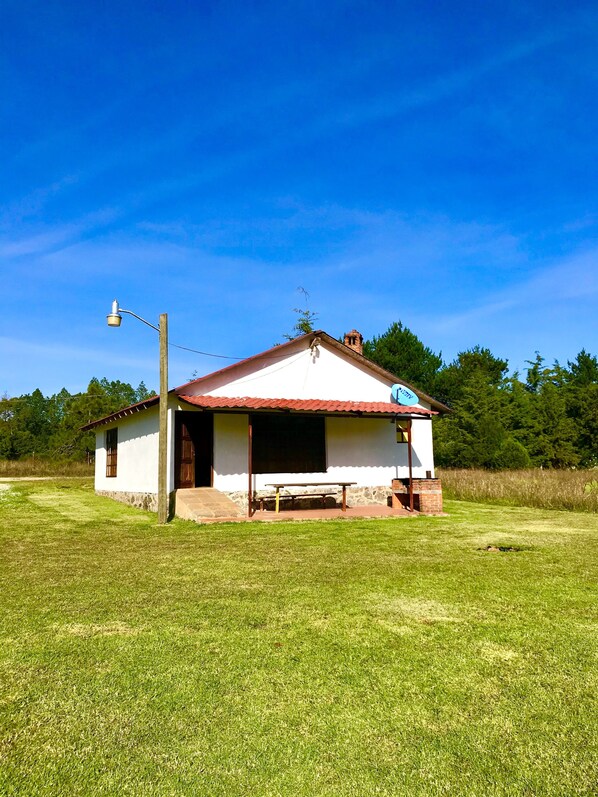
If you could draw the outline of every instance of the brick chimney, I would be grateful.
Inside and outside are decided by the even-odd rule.
[[[350,348],[359,354],[363,354],[363,336],[356,330],[354,329],[344,335],[344,345]]]

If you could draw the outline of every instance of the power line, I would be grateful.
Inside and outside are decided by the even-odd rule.
[[[237,361],[248,359],[248,357],[236,357],[218,354],[210,353],[168,342],[168,346],[204,356]],[[289,354],[282,354],[284,355],[272,356],[261,356],[260,359],[275,360],[285,359]],[[253,356],[259,356],[258,354]]]
[[[242,357],[235,357],[217,354],[201,351],[169,342],[169,347],[172,347],[186,351],[204,356],[230,360],[237,360],[235,361],[246,359]]]

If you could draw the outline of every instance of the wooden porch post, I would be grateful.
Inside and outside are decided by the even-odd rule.
[[[252,453],[252,418],[251,414],[248,414],[248,517],[252,517],[253,512],[252,505]]]

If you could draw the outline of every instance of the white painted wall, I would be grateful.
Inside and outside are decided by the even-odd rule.
[[[248,415],[226,414],[222,413],[214,415],[214,488],[221,490],[231,492],[242,490],[248,491]]]
[[[168,418],[167,422],[168,428],[168,439],[169,443],[167,449],[167,492],[169,493],[175,490],[175,412],[179,402],[171,397],[169,399]],[[156,485],[157,483],[157,474],[156,476]],[[158,467],[156,463],[156,469]]]
[[[153,407],[139,413],[98,429],[96,433],[95,489],[99,491],[113,491],[151,493],[158,493],[158,458],[159,412],[158,407]],[[106,477],[106,431],[117,427],[118,434],[117,477]],[[170,443],[167,450],[168,493],[173,491],[175,482],[174,467],[174,400],[168,411],[168,439]]]
[[[285,398],[391,402],[391,383],[358,364],[349,355],[345,356],[322,342],[313,353],[303,340],[295,346],[291,346],[277,359],[263,359],[242,365],[233,378],[225,373],[204,379],[197,385],[191,385],[183,391],[187,395],[205,395],[237,397]],[[276,348],[268,356],[276,358]],[[429,408],[428,404],[420,402],[420,406]]]
[[[406,478],[408,474],[408,444],[397,443],[395,423],[387,419],[365,418],[340,418],[330,417],[326,419],[328,476],[332,481],[339,480],[356,481],[358,486],[390,486],[391,478]],[[427,469],[433,471],[433,459],[431,437],[431,422],[427,420],[413,420],[412,439],[413,447],[412,464],[414,477],[425,477]]]
[[[327,471],[323,473],[254,474],[254,489],[265,489],[267,484],[285,481],[291,482],[310,481],[354,481],[358,487],[390,485],[392,478],[406,478],[408,473],[407,444],[397,444],[395,424],[387,419],[328,417],[326,421]],[[246,491],[248,487],[247,454],[247,436],[248,420],[246,415],[216,414],[214,422],[214,487],[227,492]],[[414,420],[412,429],[413,449],[413,476],[424,478],[428,469],[434,474],[431,427],[431,422],[427,420]]]
[[[142,492],[157,493],[158,453],[158,434],[159,420],[158,409],[153,407],[109,425],[100,427],[97,431],[96,442],[95,489],[105,491]],[[117,477],[106,477],[106,452],[105,443],[107,429],[118,428]]]

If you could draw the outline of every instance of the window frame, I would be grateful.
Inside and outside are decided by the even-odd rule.
[[[115,478],[117,475],[118,451],[118,427],[114,427],[114,428],[106,430],[105,435],[106,461],[106,478]]]
[[[252,471],[257,474],[298,473],[327,473],[326,418],[321,415],[282,414],[259,413],[252,415]]]

